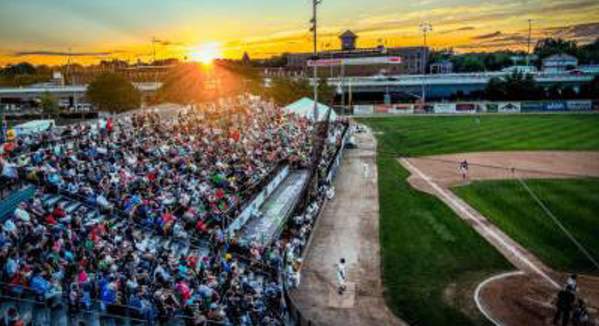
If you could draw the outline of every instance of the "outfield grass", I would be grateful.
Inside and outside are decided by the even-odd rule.
[[[388,304],[395,313],[409,323],[425,325],[463,325],[484,323],[480,316],[472,313],[466,314],[462,310],[472,301],[470,297],[464,299],[470,302],[448,302],[445,292],[450,285],[457,283],[457,288],[465,288],[483,280],[486,275],[513,268],[502,256],[437,198],[413,189],[406,180],[409,174],[395,159],[399,156],[416,156],[475,151],[520,150],[599,150],[599,115],[526,115],[500,116],[480,116],[373,118],[359,120],[372,127],[377,134],[378,144],[379,189],[380,209],[380,235],[384,282]]]
[[[538,205],[518,181],[495,181],[475,182],[467,186],[457,187],[452,190],[497,225],[512,238],[530,250],[548,265],[554,269],[571,272],[598,272],[593,265],[576,247],[545,212]],[[526,181],[530,188],[559,220],[591,254],[599,262],[599,179],[586,179],[584,180],[530,180]]]
[[[387,151],[403,156],[417,156],[452,153],[483,151],[522,150],[599,150],[599,115],[577,114],[579,115],[492,115],[470,116],[422,116],[391,118],[370,118],[360,120],[371,126],[377,131],[382,133],[377,137]]]

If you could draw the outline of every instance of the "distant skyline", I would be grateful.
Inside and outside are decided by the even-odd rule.
[[[197,54],[207,47],[218,55],[227,58],[240,58],[245,50],[252,58],[267,57],[285,52],[310,51],[311,36],[308,30],[311,13],[311,0],[103,0],[0,0],[0,65],[25,61],[37,64],[65,64],[70,49],[74,62],[88,64],[116,58],[131,61],[152,59],[153,53],[152,38],[156,39],[155,46],[157,59],[175,57],[180,59],[202,57]],[[434,48],[452,47],[458,51],[486,51],[504,48],[526,50],[529,18],[533,20],[533,46],[536,39],[549,36],[566,38],[585,43],[599,37],[599,0],[568,1],[564,0],[496,0],[485,3],[469,0],[425,0],[406,2],[395,0],[324,0],[319,9],[320,35],[319,47],[323,50],[340,48],[337,35],[349,28],[359,35],[358,46],[366,47],[384,43],[388,46],[422,46],[422,37],[418,28],[419,22],[428,21],[434,26],[427,43]]]

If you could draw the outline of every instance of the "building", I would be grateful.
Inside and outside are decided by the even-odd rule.
[[[355,65],[349,66],[324,68],[319,70],[319,77],[335,77],[341,75],[354,76],[390,75],[413,74],[423,74],[429,53],[428,47],[388,47],[380,46],[372,48],[359,48],[356,43],[358,36],[349,30],[343,33],[339,36],[341,47],[339,50],[321,51],[318,54],[319,59],[334,59],[363,58],[387,56],[396,56],[401,57],[402,63],[390,65],[382,64]],[[313,53],[292,53],[287,56],[287,64],[286,68],[288,72],[303,72],[307,74],[309,68],[307,62],[313,57]]]
[[[544,72],[548,72],[552,73],[557,72],[561,72],[574,69],[578,66],[578,61],[576,57],[566,54],[562,53],[560,54],[556,54],[543,59],[542,64]]]
[[[446,74],[453,73],[454,66],[452,62],[448,60],[444,60],[439,62],[433,63],[430,66],[430,73],[433,74]]]
[[[515,65],[513,66],[507,67],[502,69],[501,72],[505,72],[512,73],[517,72],[525,74],[536,73],[537,71],[536,67],[534,66],[519,65]]]
[[[339,36],[339,37],[341,41],[341,49],[344,51],[352,51],[356,49],[356,45],[357,35],[352,32],[353,31],[347,30]]]

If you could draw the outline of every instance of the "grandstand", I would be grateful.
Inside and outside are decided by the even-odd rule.
[[[312,146],[311,133],[315,126],[307,119],[288,114],[271,104],[258,99],[241,97],[210,108],[234,113],[224,115],[231,120],[212,119],[201,109],[182,108],[162,115],[147,111],[42,132],[17,139],[11,149],[1,155],[2,181],[18,185],[0,203],[2,226],[0,234],[2,316],[17,315],[22,320],[37,325],[83,324],[88,325],[129,325],[161,323],[167,325],[208,324],[250,324],[281,325],[290,318],[282,304],[286,266],[298,257],[309,234],[296,232],[305,225],[287,222],[292,214],[302,214],[309,205],[312,216],[318,212],[313,209],[324,199],[324,182],[319,192],[307,191],[310,179],[326,174],[346,134],[344,122],[330,122],[325,126],[324,147]],[[322,154],[314,156],[310,152],[322,147]],[[321,157],[315,166],[311,157]]]

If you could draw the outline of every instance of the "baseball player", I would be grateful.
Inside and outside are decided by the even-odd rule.
[[[343,294],[346,289],[347,274],[346,273],[345,259],[341,258],[339,263],[337,264],[336,265],[336,270],[338,285],[338,291],[339,295],[343,295]]]
[[[460,162],[459,169],[460,173],[462,176],[463,181],[466,181],[468,172],[469,165],[466,159],[465,161]]]

